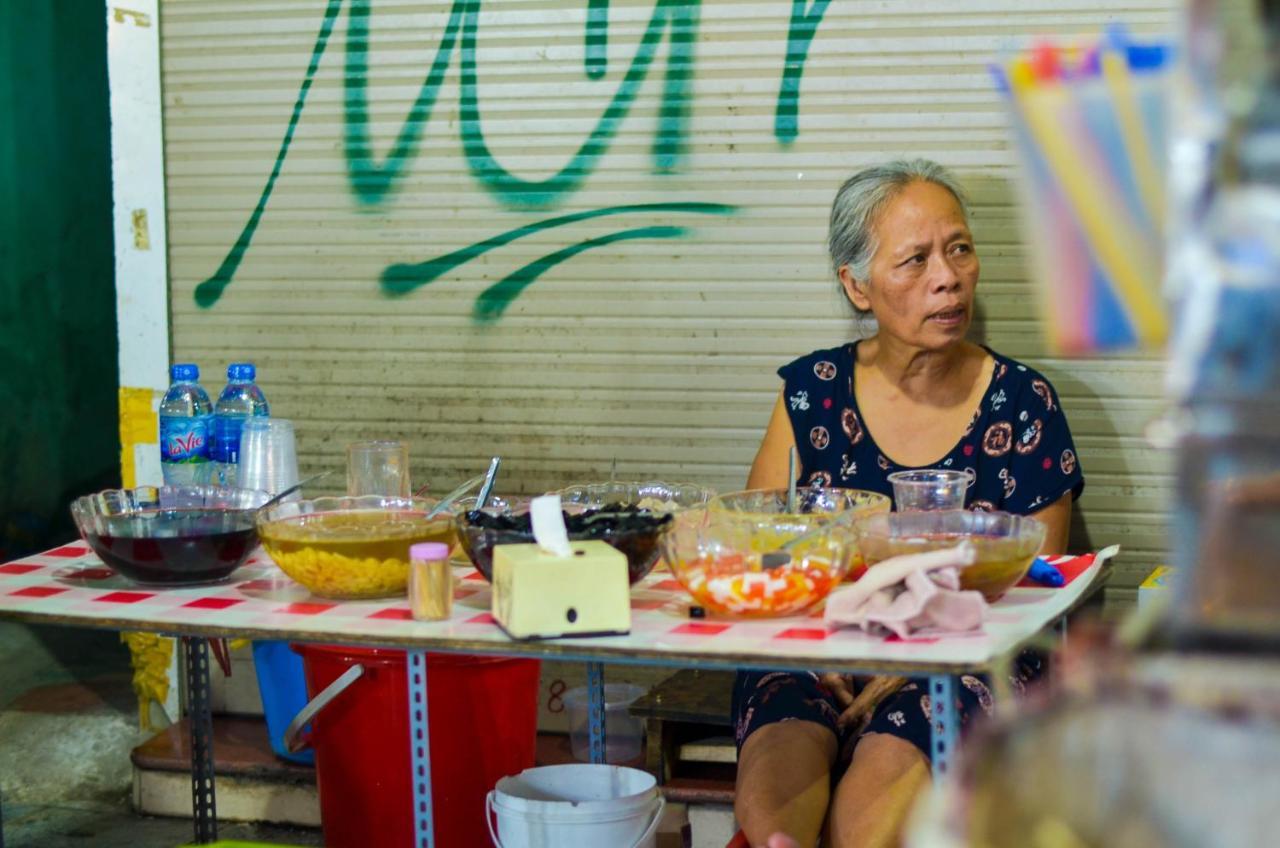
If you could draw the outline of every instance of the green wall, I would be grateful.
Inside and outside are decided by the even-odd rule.
[[[74,534],[66,506],[78,494],[118,483],[117,381],[105,7],[100,3],[84,0],[3,0],[0,4],[0,559],[66,540]]]

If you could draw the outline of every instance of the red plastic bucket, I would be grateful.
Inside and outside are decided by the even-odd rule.
[[[355,665],[363,666],[363,674],[313,718],[310,740],[315,750],[322,824],[327,848],[407,848],[414,845],[406,669],[404,651],[295,643],[304,660],[308,690],[312,698]],[[533,766],[536,735],[539,661],[429,653],[427,657],[428,710],[435,840],[440,846],[483,846],[489,844],[484,799],[499,779]]]

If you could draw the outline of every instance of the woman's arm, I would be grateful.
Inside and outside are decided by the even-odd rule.
[[[1039,554],[1053,556],[1066,554],[1069,534],[1072,505],[1072,493],[1068,492],[1050,506],[1031,514],[1031,516],[1043,522],[1047,527],[1046,537]]]
[[[787,410],[785,396],[780,391],[761,445],[753,462],[747,482],[747,488],[786,488],[789,484],[787,477],[789,451],[795,445],[793,431]]]

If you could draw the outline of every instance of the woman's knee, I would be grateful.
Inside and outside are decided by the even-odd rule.
[[[915,744],[907,739],[884,733],[870,733],[858,740],[850,766],[850,771],[857,767],[882,773],[903,773],[914,768],[923,767],[927,772],[930,768],[930,761],[923,751]]]
[[[755,729],[746,739],[739,750],[738,759],[739,774],[754,761],[776,757],[783,757],[792,762],[799,760],[808,761],[812,756],[822,760],[828,770],[834,763],[838,748],[838,739],[833,730],[825,724],[803,720],[789,720],[766,724]]]

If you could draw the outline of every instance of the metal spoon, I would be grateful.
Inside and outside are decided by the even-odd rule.
[[[484,481],[477,499],[477,509],[482,509],[486,506],[494,485],[501,461],[500,457],[496,456],[491,459],[490,466],[484,478]]]
[[[327,470],[311,476],[281,491],[257,508],[260,511],[265,510],[274,505],[280,502],[286,497],[292,494],[307,485],[329,475],[333,471]]]
[[[482,474],[468,480],[458,487],[449,493],[434,507],[426,514],[425,519],[431,519],[448,508],[456,501],[476,486],[481,484],[485,478]]]
[[[797,449],[793,446],[789,449],[788,458],[788,487],[786,505],[786,514],[795,514],[797,506],[796,501]]]
[[[790,552],[798,543],[810,540],[830,532],[842,523],[850,519],[857,513],[853,510],[849,510],[821,526],[794,537],[781,545],[777,550],[764,553],[761,559],[762,568],[766,570],[774,570],[790,563],[792,556]]]

